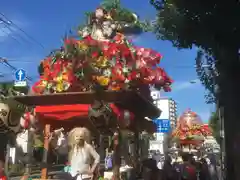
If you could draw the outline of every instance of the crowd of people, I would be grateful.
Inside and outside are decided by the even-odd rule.
[[[184,153],[177,157],[178,158],[173,158],[169,156],[165,158],[165,160],[163,164],[163,166],[159,166],[155,159],[148,159],[143,162],[143,168],[145,171],[143,170],[143,179],[146,180],[220,180],[220,177],[218,177],[217,161],[216,161],[215,157],[208,156],[199,158],[188,153]],[[161,167],[161,169],[158,168]]]
[[[65,174],[60,174],[59,179],[92,179],[104,178],[104,171],[112,171],[114,165],[113,156],[113,151],[110,149],[106,149],[105,164],[105,168],[100,168],[100,156],[97,152],[96,144],[91,141],[90,132],[85,128],[75,128],[67,134],[63,133],[63,127],[59,130],[55,130],[50,139],[50,149],[55,150],[58,155],[59,162],[68,163],[64,169]],[[135,170],[131,171],[131,175],[127,175],[128,177],[122,179],[131,180],[141,179],[146,180],[223,180],[219,177],[217,161],[215,155],[200,156],[198,157],[190,153],[185,153],[166,156],[160,156],[160,151],[154,151],[152,152],[148,151],[148,155],[152,157],[141,156],[141,158],[147,158],[140,163],[134,165],[128,162],[128,158],[124,157],[126,167],[129,165]],[[0,180],[6,178],[3,172],[4,163],[0,161]],[[50,150],[48,155],[54,157]],[[41,152],[39,156],[43,156]]]

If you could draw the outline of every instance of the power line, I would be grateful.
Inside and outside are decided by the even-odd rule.
[[[29,58],[31,57],[22,57],[18,58],[4,58],[7,59],[8,62],[15,63],[15,62],[18,63],[36,63],[36,61],[29,60],[31,59]],[[31,58],[32,59],[38,59],[36,58]]]
[[[7,60],[8,59],[2,58],[0,56],[0,63],[1,63],[5,66],[9,68],[13,71],[17,71],[17,68],[11,65]],[[28,76],[27,75],[26,79],[31,82],[32,81],[34,80],[30,77]]]
[[[16,24],[7,17],[7,16],[0,12],[0,15],[4,17],[6,20],[5,20],[2,18],[0,18],[0,22],[1,21],[8,25],[12,25],[22,32],[27,37],[37,44],[43,49],[45,49],[42,43],[41,43],[29,34]]]
[[[8,27],[7,26],[6,24],[3,24],[3,28],[0,28],[1,31],[5,34],[6,34],[6,36],[11,38],[18,43],[21,44],[20,41],[17,41],[19,40],[12,35],[11,34],[12,30]],[[4,29],[8,29],[9,32],[4,31]],[[2,21],[0,17],[0,23]]]
[[[174,68],[175,70],[175,68],[180,69],[192,69],[196,68],[196,65],[176,65],[168,67],[168,69]],[[202,67],[205,68],[209,68],[210,66],[211,65],[203,64]]]
[[[33,44],[33,42],[28,40],[22,36],[22,35],[18,33],[14,30],[12,28],[10,25],[10,22],[5,21],[5,20],[0,17],[0,25],[4,26],[1,28],[0,29],[4,34],[6,34],[7,37],[9,37],[15,41],[20,44],[23,44],[17,39],[18,38],[12,35],[14,34],[18,35],[19,38],[28,44],[30,43]],[[6,28],[6,32],[5,30]]]

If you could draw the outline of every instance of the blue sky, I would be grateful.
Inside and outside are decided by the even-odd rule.
[[[93,10],[100,4],[101,0],[88,0],[90,1],[70,0],[66,1],[48,0],[35,1],[29,0],[10,0],[1,2],[0,12],[4,14],[21,28],[44,46],[44,48],[27,37],[18,28],[12,28],[12,32],[0,25],[0,56],[8,58],[12,65],[19,68],[24,68],[30,76],[37,80],[37,66],[42,58],[49,54],[50,51],[54,49],[59,48],[62,42],[61,40],[69,29],[78,25],[84,20],[84,12]],[[194,67],[196,53],[196,49],[192,50],[182,50],[180,51],[173,47],[170,42],[157,40],[153,34],[146,34],[133,38],[134,42],[139,46],[148,47],[158,51],[164,56],[160,64],[174,80],[173,89],[171,93],[163,93],[163,96],[171,97],[177,101],[179,113],[188,108],[190,108],[201,116],[204,121],[208,119],[210,112],[214,110],[213,106],[205,104],[204,96],[205,90],[199,81],[194,84],[189,83],[189,81],[197,79],[196,73]],[[154,18],[155,14],[154,10],[147,1],[140,0],[137,4],[136,1],[122,0],[123,5],[131,9],[138,14],[141,18],[145,18],[149,19]],[[0,79],[1,81],[14,79],[10,70],[2,65],[0,65],[0,72],[6,73],[6,78]]]

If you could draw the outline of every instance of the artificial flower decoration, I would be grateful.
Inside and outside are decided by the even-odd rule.
[[[103,76],[98,76],[97,75],[96,80],[101,86],[108,86],[110,81],[110,78]]]
[[[176,139],[180,140],[181,143],[186,144],[190,139],[191,141],[189,142],[193,143],[194,141],[198,142],[199,140],[203,140],[205,136],[211,135],[211,132],[208,126],[204,125],[201,120],[199,116],[194,112],[189,109],[188,109],[181,115],[178,121],[177,128],[173,131],[172,136]]]
[[[162,55],[154,50],[148,48],[136,47],[127,39],[122,30],[124,25],[132,25],[128,27],[134,27],[138,24],[139,29],[141,24],[138,20],[137,16],[122,9],[110,8],[110,6],[105,4],[101,7],[97,8],[95,12],[90,14],[88,24],[80,29],[79,29],[78,33],[80,37],[78,39],[70,38],[66,38],[62,47],[60,50],[55,52],[50,56],[41,62],[41,76],[39,81],[33,87],[33,91],[38,94],[51,93],[55,93],[71,91],[72,87],[75,87],[74,90],[82,91],[84,89],[93,90],[95,83],[109,90],[125,90],[137,87],[143,85],[150,85],[154,86],[158,89],[162,89],[169,92],[171,90],[170,86],[172,81],[163,69],[159,67],[160,60],[162,59]]]

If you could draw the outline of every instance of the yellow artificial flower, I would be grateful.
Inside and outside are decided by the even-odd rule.
[[[46,80],[42,80],[40,86],[45,86],[43,87],[47,86],[48,82]]]
[[[56,80],[59,84],[60,83],[63,81],[63,76],[61,75],[57,77],[56,76]]]
[[[85,51],[89,48],[88,47],[84,42],[80,41],[78,43],[79,50],[80,49],[84,51]]]
[[[108,77],[103,76],[99,76],[97,77],[96,78],[98,83],[102,86],[107,86],[109,84],[110,80]]]
[[[62,81],[67,81],[68,80],[68,76],[66,74],[62,74],[54,78],[54,82],[55,81],[59,83],[64,82]]]
[[[56,86],[56,91],[58,92],[62,92],[64,89],[63,83],[58,83]]]
[[[102,56],[101,56],[96,60],[97,61],[93,64],[98,67],[103,68],[107,66],[108,59],[106,57]]]
[[[60,75],[60,76],[55,77],[54,80],[56,83],[56,87],[55,88],[56,92],[62,92],[64,90],[63,79],[64,81],[63,76],[64,75]]]

